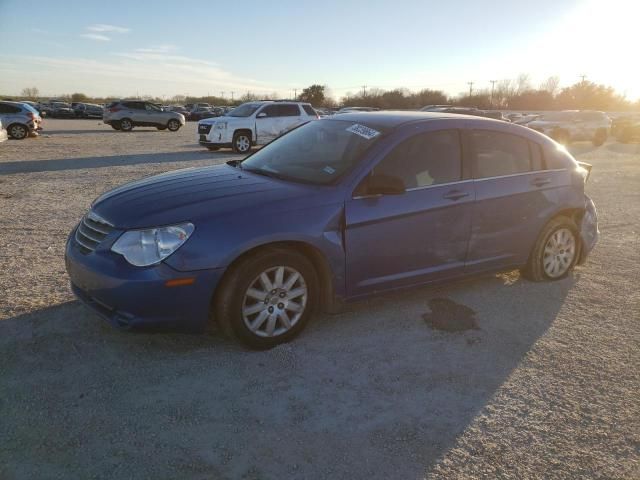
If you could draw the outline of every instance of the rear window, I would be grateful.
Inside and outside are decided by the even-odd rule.
[[[278,105],[278,116],[284,117],[293,116],[300,116],[300,111],[298,105],[292,104],[280,104],[282,105]]]
[[[303,108],[306,113],[311,116],[317,116],[317,114],[315,110],[309,105],[302,105]]]
[[[23,104],[23,107],[27,110],[31,112],[39,115],[38,111],[35,108],[28,104]]]
[[[474,130],[471,134],[474,150],[474,178],[481,178],[494,177],[529,172],[531,168],[530,155],[528,141],[521,137],[496,131],[482,130]]]

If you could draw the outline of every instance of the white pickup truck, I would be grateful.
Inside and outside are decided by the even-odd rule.
[[[265,145],[282,134],[302,124],[320,117],[309,103],[285,101],[256,101],[242,104],[222,117],[203,119],[198,124],[198,140],[201,145],[205,146],[210,150],[216,150],[224,147],[231,148],[238,153],[246,153],[255,145]]]

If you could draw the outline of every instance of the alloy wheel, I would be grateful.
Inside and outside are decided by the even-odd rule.
[[[27,130],[24,126],[20,125],[13,125],[10,129],[9,133],[12,138],[17,139],[23,139],[28,135]]]
[[[576,241],[573,232],[567,228],[561,228],[552,233],[544,246],[543,263],[544,272],[551,278],[558,278],[565,274],[572,265],[576,252]]]
[[[239,152],[243,153],[248,152],[251,146],[251,143],[249,139],[246,135],[239,135],[236,140],[236,146]]]
[[[308,287],[302,275],[296,269],[286,266],[277,266],[263,272],[253,280],[245,293],[242,305],[242,315],[245,326],[254,334],[261,337],[276,337],[287,332],[296,325],[304,313],[308,299]]]

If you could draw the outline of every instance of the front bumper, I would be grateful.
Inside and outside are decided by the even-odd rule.
[[[65,254],[66,269],[71,282],[71,289],[78,299],[115,327],[122,329],[135,329],[150,328],[189,332],[203,332],[208,322],[211,297],[225,269],[217,269],[187,272],[178,271],[163,263],[143,268],[131,266],[121,256],[108,251],[96,251],[87,254],[82,253],[73,239],[74,231],[67,243]],[[194,284],[172,287],[165,286],[166,281],[184,278],[195,278]]]

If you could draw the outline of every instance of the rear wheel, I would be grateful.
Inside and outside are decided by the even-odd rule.
[[[592,141],[593,145],[596,146],[600,146],[604,144],[607,138],[607,133],[606,129],[598,129],[595,133],[594,137]]]
[[[172,119],[167,123],[167,127],[170,131],[174,132],[179,130],[181,126],[180,122],[178,120]]]
[[[560,216],[551,220],[542,230],[530,255],[528,264],[522,272],[525,277],[534,281],[545,281],[556,280],[566,277],[575,265],[579,257],[580,240],[577,227],[574,221],[568,217]]]
[[[8,135],[12,138],[17,140],[21,140],[25,138],[29,135],[29,131],[28,127],[22,124],[16,124],[18,123],[10,125],[7,129]]]
[[[123,131],[131,131],[133,127],[133,123],[130,119],[126,118],[125,118],[121,120],[120,121],[120,129]]]
[[[557,142],[563,145],[569,145],[571,140],[570,137],[569,133],[565,130],[561,129],[559,129],[552,132],[551,137],[552,138]]]
[[[251,148],[251,137],[249,133],[243,132],[236,132],[233,137],[232,146],[234,152],[243,154],[248,153]]]
[[[251,348],[266,349],[291,340],[303,330],[311,317],[316,306],[318,286],[317,276],[312,263],[299,253],[269,248],[257,252],[234,266],[224,278],[224,282],[214,301],[213,309],[214,317],[225,334],[235,338]]]

